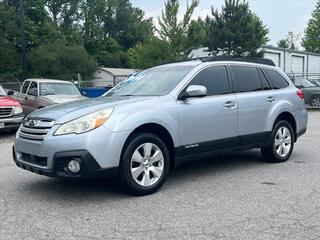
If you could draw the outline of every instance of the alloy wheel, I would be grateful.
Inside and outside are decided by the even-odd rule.
[[[320,107],[320,97],[315,97],[317,98],[312,99],[312,103],[311,103],[313,107]]]
[[[158,146],[153,143],[144,143],[137,148],[134,152],[131,159],[131,163],[130,167],[132,176],[136,183],[137,183],[141,186],[145,187],[149,187],[157,183],[163,174],[164,170],[164,158],[163,154],[161,150]]]
[[[292,138],[290,130],[286,127],[280,127],[277,132],[275,136],[275,141],[274,143],[277,154],[281,157],[284,158],[288,155],[291,149],[292,143]]]

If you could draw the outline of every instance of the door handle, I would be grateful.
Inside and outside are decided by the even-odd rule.
[[[277,99],[275,97],[271,96],[269,96],[266,101],[270,103],[272,103],[276,101]]]
[[[225,108],[231,109],[236,107],[236,102],[234,101],[227,101],[224,105]]]

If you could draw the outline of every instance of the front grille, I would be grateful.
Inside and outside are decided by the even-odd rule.
[[[13,107],[1,107],[0,110],[0,117],[8,117],[12,115],[13,111]]]
[[[31,164],[40,166],[45,167],[47,166],[47,158],[43,157],[39,157],[37,156],[24,153],[19,153],[21,154],[20,159],[23,161]]]
[[[25,120],[24,120],[22,125],[18,134],[20,136],[19,137],[30,140],[43,141],[54,124],[54,120],[44,119],[27,119]]]

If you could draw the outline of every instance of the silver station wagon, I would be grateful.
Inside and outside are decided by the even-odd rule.
[[[277,163],[287,161],[290,157],[298,137],[306,132],[308,119],[302,91],[296,88],[287,76],[269,60],[264,59],[217,57],[202,59],[164,65],[145,70],[120,83],[100,98],[83,100],[53,106],[35,111],[26,118],[17,133],[13,151],[14,160],[19,167],[38,174],[54,177],[68,178],[117,177],[124,190],[135,195],[144,195],[152,193],[159,189],[165,181],[171,169],[183,162],[228,152],[259,148],[266,161]]]

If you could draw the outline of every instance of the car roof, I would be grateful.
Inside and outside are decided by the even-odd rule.
[[[27,79],[24,81],[30,81],[39,82],[43,82],[50,83],[48,82],[53,83],[62,83],[73,84],[72,82],[64,80],[48,79]]]

